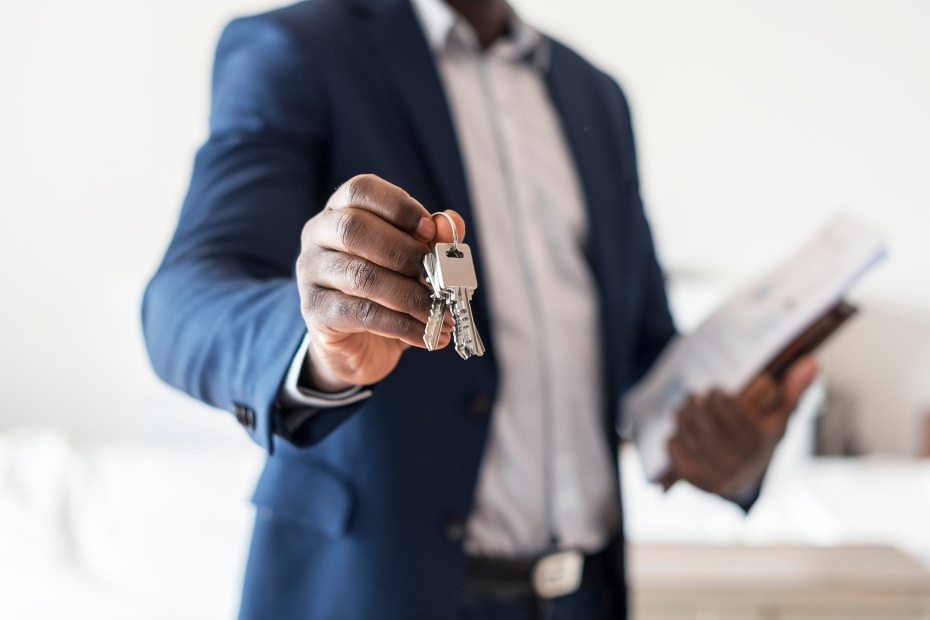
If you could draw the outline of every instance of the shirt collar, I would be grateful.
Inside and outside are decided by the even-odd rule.
[[[476,33],[469,23],[443,0],[410,0],[433,55],[438,56],[445,53],[452,38],[456,37],[468,47],[475,51],[479,51]],[[538,68],[544,70],[548,68],[549,51],[548,40],[537,31],[521,20],[511,8],[509,22],[509,33],[503,38],[497,41],[486,51],[490,53],[499,52],[506,58],[515,59],[527,59]]]

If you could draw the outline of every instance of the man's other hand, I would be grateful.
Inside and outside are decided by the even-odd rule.
[[[790,414],[796,409],[800,397],[817,375],[817,364],[812,357],[804,357],[792,365],[782,382],[776,385],[768,375],[761,375],[738,397],[732,397],[717,389],[702,397],[692,395],[678,413],[678,431],[668,444],[672,467],[670,473],[663,481],[667,487],[681,478],[704,490],[732,499],[738,498],[759,485],[779,441],[785,433]]]
[[[423,336],[431,305],[431,290],[424,282],[422,259],[434,242],[452,242],[452,229],[445,217],[434,221],[424,207],[402,189],[374,175],[360,175],[344,183],[330,198],[322,211],[307,222],[302,233],[300,254],[296,267],[303,317],[308,328],[309,346],[301,383],[320,390],[333,392],[355,385],[371,384],[384,379],[395,367],[408,346],[424,347]],[[464,222],[456,212],[446,211],[455,221],[459,239],[464,239]],[[438,346],[443,347],[450,342],[451,326],[448,317]]]

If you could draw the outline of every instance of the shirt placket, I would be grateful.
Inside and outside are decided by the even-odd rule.
[[[520,192],[521,180],[528,176],[522,173],[519,162],[527,160],[519,150],[519,144],[526,143],[507,131],[519,131],[520,123],[506,121],[508,115],[519,114],[519,103],[511,83],[510,66],[514,50],[503,47],[477,57],[482,90],[489,112],[489,121],[499,155],[507,195],[504,201],[511,217],[517,261],[528,297],[528,312],[525,319],[533,324],[532,333],[540,335],[533,339],[542,394],[539,411],[542,425],[542,444],[537,452],[540,458],[538,464],[543,476],[544,499],[550,543],[553,547],[558,545],[559,534],[556,510],[557,503],[554,466],[556,462],[556,404],[551,373],[551,351],[544,334],[548,333],[545,309],[545,292],[540,283],[539,267],[545,264],[544,252],[538,246],[544,239],[539,220],[533,212],[529,197]],[[521,411],[525,415],[533,415],[533,411]]]

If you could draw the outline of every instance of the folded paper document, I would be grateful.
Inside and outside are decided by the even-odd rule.
[[[841,300],[855,282],[885,255],[884,241],[877,233],[847,217],[840,217],[824,229],[807,245],[772,272],[738,291],[692,333],[672,341],[645,377],[629,391],[623,402],[624,414],[632,425],[633,436],[649,480],[659,480],[670,467],[667,443],[676,431],[676,413],[689,393],[704,393],[716,387],[734,394],[741,393],[760,372],[767,370],[778,379],[793,359],[809,352],[851,314],[853,309]]]

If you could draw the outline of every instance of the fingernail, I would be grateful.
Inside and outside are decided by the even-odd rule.
[[[431,241],[435,234],[435,224],[431,218],[427,217],[422,217],[419,222],[416,231],[416,235],[425,241]]]

